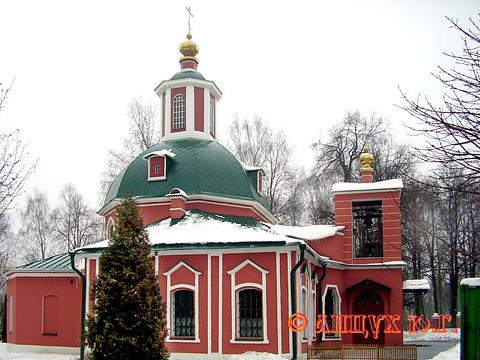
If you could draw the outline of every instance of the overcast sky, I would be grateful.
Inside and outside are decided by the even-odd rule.
[[[359,110],[365,114],[376,113],[389,119],[398,141],[411,142],[401,124],[409,121],[407,114],[395,106],[401,104],[399,86],[413,97],[423,93],[437,99],[442,90],[431,75],[438,65],[450,64],[442,52],[459,52],[462,44],[459,34],[450,28],[445,16],[457,18],[464,25],[479,12],[478,0],[326,1],[168,1],[49,1],[0,0],[0,82],[6,85],[15,77],[15,83],[5,108],[0,114],[0,130],[20,128],[22,138],[27,141],[31,158],[39,158],[38,168],[28,182],[27,192],[36,187],[46,192],[54,204],[63,183],[71,182],[84,194],[91,205],[99,208],[99,183],[109,149],[119,148],[128,130],[127,106],[133,96],[160,105],[153,88],[179,70],[179,46],[187,31],[186,5],[190,5],[194,14],[192,25],[193,40],[200,46],[198,70],[208,79],[215,81],[224,94],[217,111],[220,138],[226,139],[228,127],[234,113],[244,116],[260,115],[276,128],[285,130],[298,162],[310,168],[313,156],[310,146],[348,111]]]

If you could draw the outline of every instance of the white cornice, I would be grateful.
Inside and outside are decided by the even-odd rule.
[[[192,78],[184,78],[186,79],[167,80],[162,82],[154,89],[158,96],[160,96],[166,88],[170,88],[190,85],[203,87],[208,88],[217,100],[221,98],[222,94],[218,87],[217,87],[213,81],[203,80]]]
[[[189,195],[189,199],[186,203],[191,203],[200,201],[213,202],[221,206],[231,206],[236,207],[251,208],[270,223],[274,224],[278,223],[278,219],[275,218],[263,205],[256,201],[252,200],[238,199],[212,195],[200,194]],[[136,202],[141,206],[144,204],[148,204],[149,206],[166,204],[170,202],[170,198],[164,197],[140,198],[135,198]],[[114,199],[97,212],[99,215],[104,216],[115,207],[121,203],[122,199]]]

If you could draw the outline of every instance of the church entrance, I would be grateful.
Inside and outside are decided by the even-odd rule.
[[[358,283],[347,289],[347,296],[350,300],[350,308],[352,315],[366,315],[367,317],[364,323],[364,327],[369,333],[367,338],[365,338],[364,334],[353,334],[353,338],[352,340],[354,344],[385,344],[385,333],[384,335],[385,323],[384,319],[376,324],[374,322],[376,318],[368,318],[369,315],[373,315],[378,316],[387,313],[390,308],[388,301],[390,294],[390,288],[382,284],[370,279],[366,279]],[[373,333],[377,326],[379,330],[377,338],[374,338]]]
[[[385,344],[384,333],[384,321],[379,321],[379,327],[378,338],[374,338],[373,334],[376,327],[373,323],[374,319],[369,319],[368,316],[373,315],[378,316],[384,314],[384,305],[382,300],[378,293],[370,289],[359,293],[354,299],[353,306],[353,311],[355,315],[366,315],[368,319],[365,319],[365,329],[368,331],[368,335],[367,339],[363,334],[353,334],[353,344]]]

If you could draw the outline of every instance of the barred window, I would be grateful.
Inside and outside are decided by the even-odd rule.
[[[189,338],[193,338],[195,336],[194,311],[194,292],[190,290],[178,290],[173,293],[173,312],[172,310],[173,316],[173,337]]]
[[[173,102],[173,130],[176,130],[185,129],[185,102],[183,94],[178,94],[174,97]]]
[[[262,291],[254,289],[246,289],[238,292],[237,320],[238,337],[244,340],[262,340],[263,338]]]
[[[359,258],[366,257],[383,257],[383,236],[382,213],[382,201],[364,201],[362,202],[355,202],[352,204],[353,218],[353,233],[355,253],[355,257]]]

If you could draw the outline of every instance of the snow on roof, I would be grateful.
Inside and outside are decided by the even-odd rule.
[[[246,171],[256,171],[260,170],[264,176],[264,171],[262,167],[247,165],[242,163],[242,165]]]
[[[147,159],[153,156],[167,156],[173,159],[174,157],[175,159],[176,154],[172,152],[172,149],[166,150],[168,149],[163,149],[161,150],[153,151],[146,154],[146,155],[142,158]]]
[[[186,197],[184,198],[188,199],[188,197],[186,193],[181,189],[177,188],[173,188],[167,195],[166,193],[166,197],[170,197],[181,196]]]
[[[354,183],[342,182],[333,184],[332,189],[332,193],[355,192],[367,192],[387,190],[396,190],[403,189],[403,183],[401,179],[392,179],[383,181],[368,183]]]
[[[269,231],[269,228],[259,223],[257,226],[248,226],[233,222],[219,215],[209,214],[206,216],[201,213],[188,211],[183,219],[172,225],[170,218],[164,220],[146,227],[151,245],[188,244],[215,244],[265,242],[284,242],[287,244],[296,244],[300,242],[279,234],[275,234]],[[100,242],[80,248],[85,250],[90,249],[103,248],[108,246],[108,239]]]
[[[460,285],[467,285],[470,287],[480,287],[480,278],[464,278],[463,280],[462,278]]]
[[[325,238],[333,236],[338,233],[344,230],[345,226],[325,225],[294,226],[276,225],[271,226],[271,230],[273,233],[290,237],[297,239],[308,240],[316,240]]]
[[[415,279],[411,280],[405,280],[403,283],[402,290],[418,291],[425,290],[430,290],[430,285],[428,280],[426,279]]]

